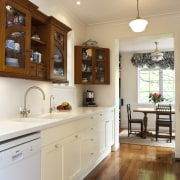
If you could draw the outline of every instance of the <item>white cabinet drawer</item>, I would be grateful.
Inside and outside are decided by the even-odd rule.
[[[54,142],[69,136],[83,129],[85,129],[90,126],[91,126],[96,123],[95,118],[94,116],[88,116],[90,117],[83,118],[79,120],[76,120],[66,124],[60,125],[55,127],[49,128],[45,130],[41,131],[42,146],[47,145]]]

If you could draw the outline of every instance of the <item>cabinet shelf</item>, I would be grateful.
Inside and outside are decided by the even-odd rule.
[[[86,62],[91,61],[93,60],[91,59],[82,59],[82,61]]]
[[[92,73],[92,71],[82,71],[82,73]]]
[[[96,74],[104,74],[106,72],[102,71],[100,72],[96,72]]]
[[[35,39],[31,38],[31,43],[32,41],[33,45],[46,45],[46,43],[40,40]]]
[[[106,60],[103,59],[99,60],[101,59],[96,59],[96,62],[104,62]]]
[[[32,61],[31,62],[32,64],[45,65],[47,64],[44,63],[40,63]]]

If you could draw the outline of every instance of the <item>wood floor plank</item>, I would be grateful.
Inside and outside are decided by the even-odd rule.
[[[125,144],[121,144],[119,149],[115,152],[112,152],[108,157],[104,159],[101,164],[91,172],[84,180],[180,180],[180,161],[174,161],[174,148],[167,148],[147,146]]]

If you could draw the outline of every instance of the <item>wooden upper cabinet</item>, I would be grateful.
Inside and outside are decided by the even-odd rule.
[[[0,0],[0,45],[2,49],[0,52],[0,76],[14,77],[30,79],[41,80],[53,81],[60,82],[67,82],[67,34],[71,29],[53,17],[45,15],[45,14],[38,10],[38,6],[37,6],[28,0]]]
[[[75,46],[75,83],[78,84],[110,84],[110,51],[108,48],[104,48],[88,46]]]
[[[6,1],[1,1],[1,15],[3,20],[1,21],[2,31],[2,35],[1,33],[2,39],[2,48],[3,52],[1,52],[1,59],[2,61],[0,65],[0,70],[4,72],[13,73],[17,75],[18,74],[27,74],[28,66],[28,60],[30,53],[29,54],[30,46],[29,47],[30,43],[29,44],[30,38],[30,14],[28,10],[14,1],[8,0],[4,0]]]
[[[48,79],[54,82],[64,83],[68,82],[67,77],[67,33],[72,30],[70,28],[53,17],[51,17],[53,16],[49,17],[49,23],[48,21],[49,27],[49,32],[50,36],[49,43],[49,59],[50,57],[49,66],[49,70],[50,70]]]

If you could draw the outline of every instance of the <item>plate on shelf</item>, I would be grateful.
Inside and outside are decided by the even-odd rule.
[[[54,59],[55,62],[60,62],[60,63],[64,61],[61,59]]]
[[[20,67],[19,63],[7,63],[6,61],[6,65],[9,66],[16,67]]]
[[[18,59],[14,58],[6,58],[6,62],[9,63],[18,63]]]

